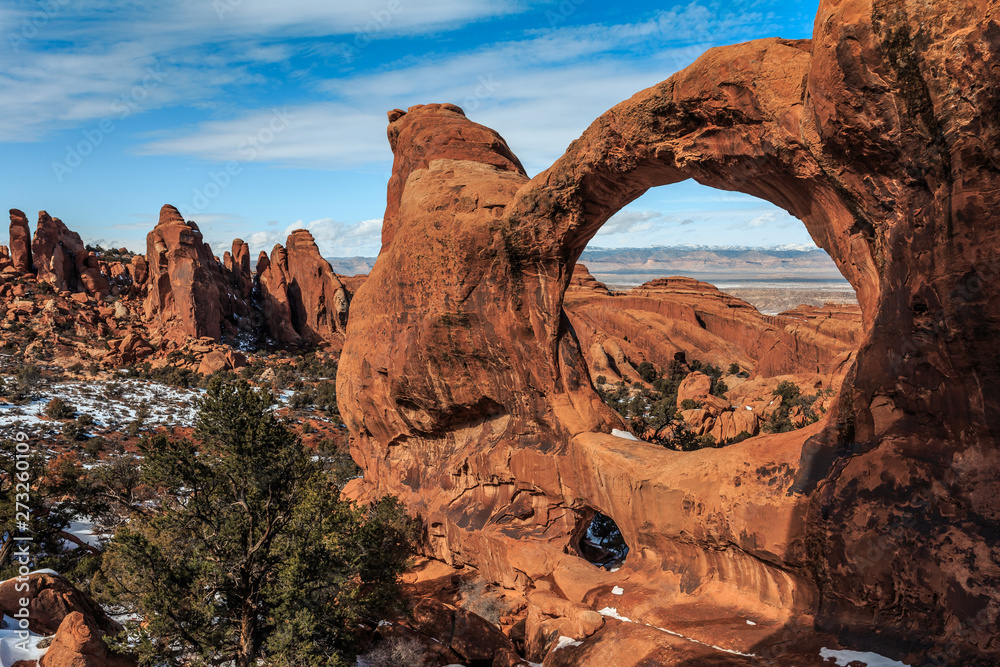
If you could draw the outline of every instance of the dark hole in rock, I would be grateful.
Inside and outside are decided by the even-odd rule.
[[[580,553],[585,559],[594,564],[609,570],[619,567],[626,559],[629,549],[618,527],[612,518],[597,512],[588,524],[580,539],[579,548]]]

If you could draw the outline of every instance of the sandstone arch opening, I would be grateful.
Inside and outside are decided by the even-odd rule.
[[[857,304],[856,291],[827,252],[815,244],[802,221],[772,203],[750,195],[711,188],[690,179],[650,189],[610,217],[588,244],[578,261],[587,267],[592,276],[613,291],[626,291],[658,278],[682,276],[706,282],[757,307],[763,314],[774,315],[801,305],[821,306],[827,302]]]
[[[652,189],[610,217],[580,256],[563,304],[599,397],[624,420],[633,436],[680,452],[739,443],[757,435],[791,431],[818,422],[833,408],[837,391],[864,333],[855,292],[829,255],[813,243],[802,221],[772,204],[752,196],[708,188],[689,180]]]
[[[592,517],[584,522],[577,546],[580,555],[589,562],[607,570],[615,570],[621,567],[628,555],[629,547],[621,531],[615,521],[610,517],[594,510]]]

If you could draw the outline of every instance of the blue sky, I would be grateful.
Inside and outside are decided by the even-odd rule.
[[[532,176],[548,167],[595,118],[616,103],[682,69],[711,46],[773,36],[809,38],[818,1],[606,3],[595,0],[357,0],[349,3],[313,0],[6,0],[0,8],[0,205],[25,210],[31,220],[40,208],[62,219],[87,240],[142,250],[161,204],[172,203],[198,224],[218,255],[238,236],[250,242],[254,253],[283,240],[291,228],[309,227],[326,256],[376,255],[392,157],[385,138],[386,111],[422,103],[451,102],[462,106],[470,118],[500,131]],[[747,196],[708,189],[690,182],[652,190],[609,222],[591,245],[608,247],[691,244],[775,245],[812,243],[802,224],[773,206]]]

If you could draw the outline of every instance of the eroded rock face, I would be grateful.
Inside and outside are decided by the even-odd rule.
[[[137,661],[129,657],[118,655],[110,651],[103,639],[106,633],[90,618],[79,612],[73,611],[64,617],[49,648],[38,662],[39,667],[136,667]]]
[[[990,660],[1000,649],[990,643],[1000,610],[1000,557],[992,537],[1000,526],[998,428],[1000,421],[1000,285],[995,257],[1000,244],[1000,88],[993,71],[1000,59],[997,2],[924,3],[823,0],[813,41],[764,40],[709,51],[690,67],[614,108],[598,119],[552,168],[529,181],[501,138],[445,104],[391,112],[389,136],[395,155],[379,261],[354,299],[337,387],[358,460],[366,468],[366,490],[396,492],[427,520],[429,549],[444,560],[472,562],[491,579],[513,587],[578,567],[572,543],[586,514],[595,509],[614,518],[632,549],[620,575],[668,600],[701,595],[815,618],[820,628],[878,636],[919,659]],[[866,332],[836,409],[825,422],[790,434],[754,438],[724,449],[677,453],[604,435],[616,422],[598,400],[562,305],[574,262],[604,221],[646,190],[688,178],[767,199],[799,217],[857,290]]]
[[[107,616],[100,606],[61,577],[49,574],[33,574],[28,577],[25,590],[18,590],[18,583],[16,579],[11,579],[0,584],[0,610],[9,617],[21,610],[20,599],[26,597],[29,601],[29,629],[33,632],[46,635],[55,633],[68,615],[72,613],[77,613],[90,619],[94,626],[106,633],[113,633],[121,630],[121,626]]]
[[[31,256],[38,279],[52,283],[57,289],[75,292],[83,292],[99,297],[107,295],[110,291],[108,280],[101,272],[99,261],[91,252],[87,251],[79,234],[68,229],[66,225],[58,218],[52,218],[46,211],[40,211],[37,225],[31,246]]]
[[[321,254],[310,232],[301,228],[292,232],[287,239],[287,259],[293,299],[296,329],[306,338],[313,342],[332,340],[334,336],[345,332],[348,318],[349,296],[344,285]]]
[[[734,362],[743,369],[767,377],[793,373],[826,373],[844,363],[859,346],[862,335],[861,316],[857,306],[844,305],[815,308],[805,307],[776,316],[763,316],[750,304],[720,291],[712,285],[692,279],[677,277],[658,279],[624,293],[610,293],[585,270],[578,278],[576,273],[565,296],[564,309],[585,353],[592,375],[599,374],[606,365],[615,376],[638,379],[634,370],[642,360],[661,366],[678,354],[726,369]]]
[[[304,340],[293,325],[293,312],[289,297],[289,283],[287,254],[284,247],[277,243],[269,256],[262,252],[259,257],[257,265],[257,273],[260,289],[263,316],[270,334],[274,341],[283,346],[303,346]]]
[[[250,253],[248,244],[241,239],[234,239],[232,246],[232,267],[230,270],[233,272],[240,296],[244,300],[249,300],[253,292],[253,280],[250,265]]]
[[[338,343],[342,340],[347,324],[350,297],[346,287],[322,256],[309,230],[300,229],[292,232],[287,239],[287,247],[276,244],[269,258],[262,253],[257,266],[263,313],[272,337],[280,344],[296,346],[307,344]]]
[[[223,333],[224,307],[229,301],[224,299],[228,292],[228,287],[222,278],[219,263],[204,242],[200,231],[195,223],[185,221],[175,207],[166,204],[161,210],[158,224],[147,236],[148,292],[145,303],[145,317],[148,323],[169,335],[184,335],[196,338],[207,336],[219,341]]]
[[[10,233],[9,250],[12,263],[16,271],[21,274],[29,273],[34,271],[31,249],[31,235],[28,221],[24,213],[17,209],[10,209]]]

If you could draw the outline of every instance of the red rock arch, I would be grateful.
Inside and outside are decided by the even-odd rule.
[[[362,491],[398,493],[428,521],[427,549],[449,562],[472,562],[494,580],[517,588],[545,576],[569,585],[579,565],[562,551],[576,527],[574,509],[589,506],[613,517],[637,554],[631,572],[665,596],[691,592],[678,572],[792,614],[815,615],[821,627],[899,637],[912,644],[951,641],[963,655],[985,655],[1000,608],[1000,556],[994,543],[1000,512],[997,445],[1000,426],[1000,354],[994,340],[999,327],[1000,161],[998,146],[1000,35],[996,1],[945,3],[827,0],[821,4],[813,41],[764,40],[710,51],[688,69],[622,103],[595,121],[551,168],[530,181],[502,138],[445,104],[390,113],[389,137],[395,153],[380,259],[354,300],[337,388],[359,462],[367,469]],[[617,422],[594,392],[561,304],[576,259],[604,221],[647,189],[687,178],[768,199],[800,218],[858,291],[868,334],[844,387],[839,410],[823,424],[791,436],[756,438],[722,450],[680,454],[603,435]],[[743,461],[761,464],[751,475]]]

